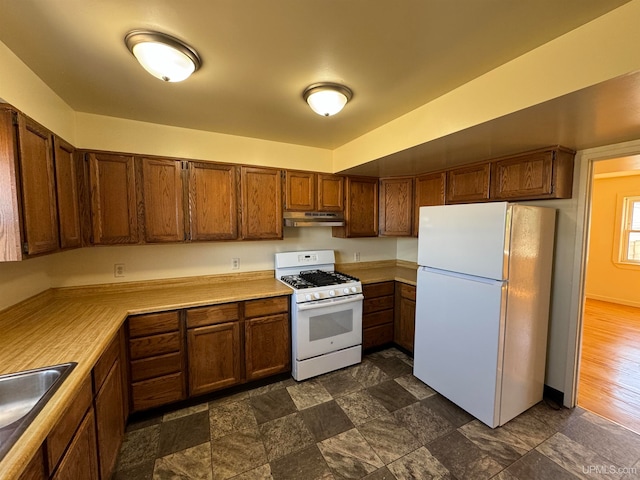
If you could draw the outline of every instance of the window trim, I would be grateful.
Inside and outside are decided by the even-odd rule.
[[[618,205],[616,217],[617,225],[616,235],[617,239],[617,254],[614,262],[623,266],[636,267],[640,268],[640,260],[628,259],[629,243],[630,233],[640,233],[640,230],[635,230],[631,229],[632,223],[632,205],[637,202],[640,202],[640,192],[632,192],[634,193],[618,194]]]

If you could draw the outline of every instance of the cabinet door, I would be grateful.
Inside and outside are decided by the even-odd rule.
[[[19,480],[45,480],[48,478],[45,473],[45,466],[42,446],[36,453],[18,479]]]
[[[117,358],[95,398],[95,408],[99,462],[100,478],[108,479],[115,465],[118,453],[124,437],[123,408],[122,374],[119,360]]]
[[[401,283],[397,283],[394,328],[394,342],[409,351],[413,353],[415,332],[415,299],[416,291],[415,287]]]
[[[86,415],[78,428],[68,449],[62,459],[57,470],[52,477],[52,480],[98,480],[97,449],[96,444],[95,421],[93,409],[91,408]]]
[[[345,210],[345,227],[333,227],[333,235],[337,237],[349,238],[354,237],[374,237],[378,235],[378,179],[371,177],[347,177],[346,181],[345,194],[346,201]]]
[[[288,371],[291,364],[291,348],[289,314],[279,314],[273,316],[253,318],[245,321],[245,347],[246,379],[251,380],[261,378]]]
[[[53,152],[53,139],[51,133],[36,123],[22,115],[18,115],[20,172],[22,192],[23,218],[24,222],[24,241],[27,245],[24,251],[30,255],[52,252],[58,249],[58,225]]]
[[[413,232],[412,230],[413,212],[413,178],[407,177],[399,177],[395,178],[380,179],[380,236],[411,236]]]
[[[415,183],[415,199],[414,214],[413,235],[417,237],[419,229],[419,207],[424,206],[445,205],[446,172],[441,172],[432,174],[422,175],[416,178]]]
[[[130,244],[139,242],[135,173],[134,158],[130,156],[124,156],[96,153],[88,153],[90,182],[92,234],[94,244]]]
[[[77,170],[75,154],[75,149],[69,144],[58,137],[54,137],[54,151],[56,182],[56,191],[57,195],[59,228],[60,244],[61,248],[73,248],[81,246],[81,238],[79,208],[77,180]]]
[[[177,242],[185,240],[184,207],[184,193],[182,175],[182,162],[177,160],[142,158],[137,160],[141,163],[142,185],[142,195],[144,211],[144,241],[149,242]]]
[[[247,167],[243,166],[241,172],[242,206],[242,238],[247,239],[282,239],[283,224],[281,175],[281,170],[265,168]]]
[[[312,211],[316,209],[316,174],[308,172],[285,171],[285,209],[289,211]]]
[[[448,204],[457,203],[463,203],[485,201],[489,199],[490,163],[460,168],[448,171],[447,176],[447,184],[446,201]]]
[[[188,330],[187,340],[189,367],[189,394],[193,396],[213,391],[236,384],[241,382],[240,360],[241,356],[240,333],[240,325],[238,321],[203,327]]]
[[[344,177],[327,174],[317,174],[317,209],[320,211],[344,211]]]
[[[189,162],[188,170],[189,174],[189,195],[190,237],[191,241],[222,240],[232,240],[238,238],[238,191],[237,170],[235,166],[201,162]]]
[[[492,163],[491,184],[491,198],[506,200],[517,198],[543,197],[552,194],[552,178],[553,152],[542,152],[525,156],[497,161]]]

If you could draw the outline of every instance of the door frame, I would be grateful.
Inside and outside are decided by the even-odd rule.
[[[585,298],[585,284],[589,239],[593,176],[593,167],[595,162],[634,155],[640,155],[640,139],[627,142],[584,150],[577,152],[575,163],[574,174],[578,178],[574,180],[574,190],[577,201],[576,220],[576,230],[572,281],[571,304],[568,329],[564,395],[564,406],[571,408],[577,405],[577,396],[579,365],[582,334],[583,311]]]

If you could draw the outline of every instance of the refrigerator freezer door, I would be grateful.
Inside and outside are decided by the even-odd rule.
[[[420,212],[418,251],[418,264],[439,269],[496,279],[506,279],[505,258],[506,253],[505,242],[508,220],[507,214],[508,206],[507,202],[421,207]]]
[[[502,371],[502,338],[504,334],[504,300],[506,293],[505,282],[450,273],[421,267],[418,271],[414,358],[414,375],[435,390],[492,428],[498,425],[499,420]]]

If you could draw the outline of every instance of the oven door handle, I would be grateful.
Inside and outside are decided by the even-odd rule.
[[[361,293],[356,295],[351,295],[345,298],[329,299],[314,301],[302,304],[298,304],[297,309],[301,311],[308,310],[316,309],[326,307],[331,307],[339,305],[352,303],[361,301],[365,298]]]

